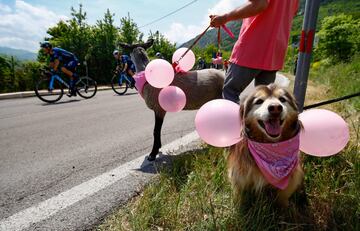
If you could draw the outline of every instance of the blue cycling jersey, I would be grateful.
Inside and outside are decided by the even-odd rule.
[[[68,63],[72,61],[74,61],[78,62],[78,60],[76,56],[72,53],[63,49],[55,47],[55,48],[52,49],[53,53],[53,54],[50,55],[50,61],[52,62],[57,59],[61,62],[64,63]]]
[[[128,55],[121,55],[120,60],[117,60],[117,65],[121,64],[120,63],[124,64],[128,64],[128,69],[131,69],[134,73],[135,71],[135,66],[133,62]]]

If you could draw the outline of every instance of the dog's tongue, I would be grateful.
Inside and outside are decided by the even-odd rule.
[[[276,136],[280,134],[281,132],[280,119],[271,119],[269,120],[265,122],[264,121],[265,127],[265,128],[268,134],[274,136]]]

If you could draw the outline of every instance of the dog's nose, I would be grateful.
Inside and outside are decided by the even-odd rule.
[[[270,114],[275,115],[280,114],[283,110],[283,109],[282,105],[278,104],[272,104],[268,106],[268,110]]]

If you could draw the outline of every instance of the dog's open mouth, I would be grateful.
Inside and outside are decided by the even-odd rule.
[[[266,121],[262,121],[260,120],[258,121],[260,125],[266,132],[269,136],[274,138],[278,137],[281,133],[282,129],[283,120],[282,120],[279,118],[272,118]]]

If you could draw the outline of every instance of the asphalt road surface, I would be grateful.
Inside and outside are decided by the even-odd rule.
[[[79,185],[120,166],[124,166],[128,163],[150,152],[153,140],[152,134],[154,125],[154,116],[152,111],[148,109],[140,96],[134,91],[130,91],[127,95],[118,96],[112,90],[98,92],[93,99],[86,100],[79,97],[71,98],[65,97],[55,104],[45,104],[35,97],[0,101],[0,230],[16,229],[35,230],[83,230],[90,229],[111,211],[136,193],[153,172],[144,170],[129,175],[125,175],[103,187],[98,191],[89,194],[71,191]],[[162,132],[162,141],[163,145],[170,143],[194,131],[194,123],[195,111],[186,111],[178,113],[168,113],[165,119]],[[65,199],[79,197],[67,205],[61,205]],[[91,185],[82,185],[82,190],[91,190]],[[55,197],[62,202],[49,200]],[[71,195],[64,193],[70,189]],[[26,210],[35,206],[35,210]],[[139,163],[133,163],[134,167]]]

